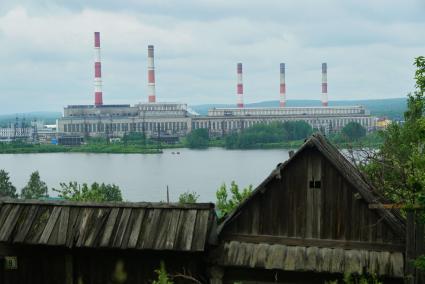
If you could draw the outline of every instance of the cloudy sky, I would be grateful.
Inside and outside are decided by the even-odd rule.
[[[0,0],[0,114],[7,113],[46,110],[59,111],[66,104],[89,104],[93,102],[93,31],[101,31],[102,61],[104,103],[135,103],[147,100],[146,56],[148,43],[155,45],[157,94],[158,101],[178,101],[192,104],[215,103],[235,103],[236,62],[244,62],[245,103],[278,99],[279,85],[279,62],[285,62],[287,67],[287,99],[320,99],[321,63],[328,62],[329,100],[404,97],[413,87],[413,58],[425,54],[425,0],[296,0],[263,0],[259,1],[237,0],[32,0]]]

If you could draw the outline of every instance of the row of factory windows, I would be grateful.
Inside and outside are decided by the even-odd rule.
[[[283,108],[279,109],[273,109],[251,110],[247,109],[235,110],[211,110],[208,115],[215,116],[238,115],[309,115],[326,114],[330,115],[339,114],[364,114],[364,109],[360,108],[308,108],[304,109],[294,108]]]
[[[82,113],[79,112],[75,113],[66,113],[66,116],[73,117],[97,117],[100,115],[97,113]],[[125,116],[132,117],[130,116],[135,116],[138,114],[132,113],[110,113],[106,115],[104,114],[101,115],[106,116]]]
[[[125,132],[156,131],[159,129],[163,131],[166,130],[171,130],[175,131],[184,130],[188,127],[185,122],[141,122],[137,123],[96,123],[92,124],[88,123],[78,123],[64,124],[64,132],[86,132],[90,133],[95,132]]]
[[[192,123],[192,129],[207,128],[212,130],[233,129],[237,129],[249,127],[261,123],[266,124],[270,123],[274,121],[287,121],[289,120],[275,119],[270,119],[266,120],[226,120],[214,121],[210,120],[202,121],[197,121]],[[344,126],[350,122],[356,122],[360,124],[365,127],[372,127],[372,118],[368,117],[364,117],[362,118],[352,118],[330,119],[326,119],[304,120],[308,123],[313,126],[322,124],[326,124],[330,125],[335,128],[340,128]]]
[[[155,131],[160,130],[162,131],[169,130],[173,131],[186,130],[187,126],[186,122],[177,122],[150,122],[128,123],[78,123],[64,124],[64,132],[114,132]],[[215,120],[193,121],[192,124],[192,129],[207,128],[211,130],[236,129],[244,128],[252,126],[256,124],[263,123],[267,124],[274,121],[286,121],[288,120],[276,119],[266,119],[262,120]],[[340,128],[349,123],[350,122],[355,122],[359,123],[365,127],[373,127],[373,119],[370,117],[362,117],[358,118],[321,119],[312,119],[304,120],[312,126],[326,124],[334,128]]]
[[[177,105],[151,105],[145,106],[147,105],[142,105],[140,108],[141,110],[146,111],[153,111],[157,110],[166,111],[180,110],[182,109],[181,105],[179,108]]]

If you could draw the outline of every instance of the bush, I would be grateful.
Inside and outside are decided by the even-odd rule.
[[[179,199],[179,203],[181,204],[192,203],[196,203],[199,197],[199,195],[195,192],[191,192],[187,191],[187,192],[180,194]]]
[[[93,201],[97,202],[110,201],[122,201],[122,194],[120,189],[117,185],[113,184],[103,184],[94,183],[89,187],[85,182],[81,186],[76,182],[69,182],[68,184],[64,183],[60,183],[60,189],[54,189],[52,190],[58,192],[59,197],[69,200],[76,201]]]
[[[217,190],[216,195],[217,198],[216,207],[218,210],[217,214],[219,218],[222,218],[232,211],[252,193],[252,185],[250,185],[246,188],[244,188],[240,193],[239,186],[233,181],[232,181],[228,192],[232,195],[228,198],[229,196],[226,185],[224,182],[221,187]]]

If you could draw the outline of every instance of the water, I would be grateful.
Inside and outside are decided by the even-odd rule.
[[[170,201],[177,201],[179,194],[188,190],[197,192],[200,196],[198,201],[205,202],[215,202],[215,192],[223,182],[229,184],[233,180],[242,187],[251,184],[255,187],[263,181],[278,164],[288,158],[288,150],[226,150],[219,148],[211,148],[206,150],[174,149],[166,149],[163,154],[96,154],[74,153],[18,154],[0,154],[0,168],[4,169],[9,172],[13,183],[19,191],[27,182],[31,173],[37,169],[40,173],[42,180],[46,182],[49,188],[58,187],[60,182],[74,181],[91,183],[95,181],[116,184],[122,189],[124,200],[133,201],[166,201],[166,186],[169,185]],[[50,191],[51,195],[55,196],[54,192]]]

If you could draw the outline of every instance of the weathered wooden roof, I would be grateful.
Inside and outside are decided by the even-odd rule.
[[[333,273],[357,273],[361,274],[365,272],[381,276],[394,277],[403,277],[404,273],[404,260],[402,252],[390,252],[359,250],[354,250],[339,248],[330,248],[291,246],[276,244],[271,245],[263,243],[258,244],[233,241],[224,243],[223,253],[218,261],[220,265],[273,269],[281,269],[287,271],[303,271]]]
[[[72,248],[109,248],[147,250],[203,251],[208,241],[212,225],[215,221],[214,205],[210,203],[187,204],[183,205],[175,204],[147,203],[91,203],[60,201],[13,200],[0,200],[0,243],[56,246]]]
[[[368,183],[366,179],[357,168],[342,155],[339,150],[322,135],[319,132],[311,136],[290,159],[278,165],[266,179],[255,189],[253,193],[232,212],[219,226],[218,233],[234,218],[239,215],[239,213],[251,199],[256,198],[256,195],[267,190],[267,184],[272,180],[280,177],[282,172],[288,164],[294,161],[300,153],[310,148],[315,148],[327,158],[340,173],[344,176],[347,181],[353,185],[365,201],[369,204],[378,204],[387,202],[384,197],[380,196],[374,188]],[[375,210],[400,236],[405,236],[405,223],[403,219],[396,210],[387,210],[380,208]]]

